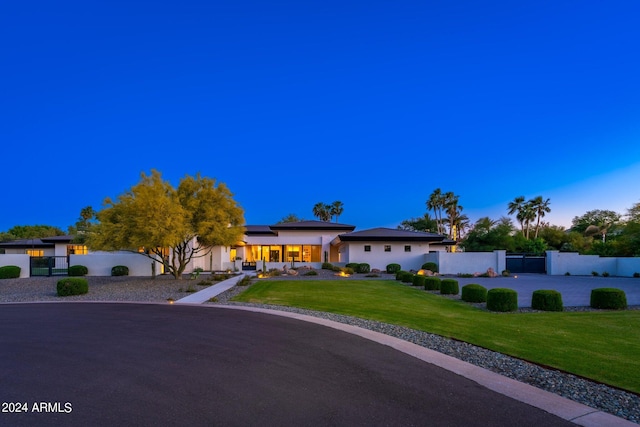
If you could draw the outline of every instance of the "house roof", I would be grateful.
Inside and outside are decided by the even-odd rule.
[[[27,248],[25,249],[34,248],[50,248],[54,247],[55,243],[69,243],[75,237],[67,235],[65,236],[56,236],[43,238],[23,239],[0,243],[0,248]]]
[[[246,226],[245,227],[245,235],[276,235],[276,233],[275,232],[271,230],[270,226],[266,225],[248,225]]]
[[[278,230],[282,231],[287,230],[315,230],[320,231],[324,230],[343,231],[353,231],[356,227],[352,225],[343,224],[324,221],[308,220],[310,221],[290,222],[281,223],[269,226],[271,230]]]
[[[336,237],[342,242],[361,241],[380,242],[384,241],[389,242],[421,242],[436,243],[455,244],[455,241],[448,239],[446,236],[434,233],[420,232],[396,229],[384,228],[380,227],[356,232],[342,234]]]

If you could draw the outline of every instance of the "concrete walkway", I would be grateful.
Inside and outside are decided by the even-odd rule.
[[[238,282],[244,278],[247,274],[243,273],[241,274],[220,282],[202,290],[191,294],[175,302],[177,304],[202,304],[235,286]]]

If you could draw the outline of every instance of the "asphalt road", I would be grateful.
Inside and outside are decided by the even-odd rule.
[[[569,426],[573,424],[543,411],[487,389],[472,381],[383,345],[344,332],[297,320],[258,313],[176,305],[79,303],[0,305],[0,399],[6,412],[0,412],[0,426],[213,426],[360,426],[426,426]]]

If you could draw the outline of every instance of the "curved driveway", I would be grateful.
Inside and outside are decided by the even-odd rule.
[[[51,303],[0,305],[0,402],[26,403],[27,413],[0,413],[0,425],[23,426],[69,425],[114,426],[118,425],[233,426],[416,425],[445,426],[570,426],[570,422],[486,388],[473,381],[379,343],[335,329],[294,319],[267,314],[219,308],[152,304]]]

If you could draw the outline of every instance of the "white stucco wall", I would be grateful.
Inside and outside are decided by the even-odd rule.
[[[88,268],[88,276],[111,276],[111,268],[118,265],[123,265],[129,267],[129,276],[152,277],[152,269],[151,265],[153,261],[145,255],[129,252],[96,252],[85,255],[70,255],[70,266],[77,265],[82,265]],[[156,262],[156,274],[161,274],[162,270],[162,262]]]
[[[30,277],[30,256],[23,253],[24,254],[4,254],[0,255],[0,267],[5,266],[16,266],[20,267],[20,278],[26,278]]]
[[[439,251],[428,254],[424,257],[424,262],[435,262],[438,266],[440,274],[462,274],[485,273],[490,267],[499,275],[506,267],[506,251],[499,250],[492,252],[459,252],[451,253]]]
[[[593,271],[601,274],[606,272],[613,276],[623,276],[632,277],[635,272],[640,272],[640,258],[636,257],[632,258],[620,257],[601,257],[597,255],[581,255],[577,253],[571,252],[547,251],[547,274],[552,275],[563,275],[567,273],[574,275],[591,275]]]
[[[401,242],[389,242],[385,243],[373,242],[348,242],[348,244],[341,245],[339,249],[343,250],[340,260],[341,263],[368,263],[372,269],[378,269],[384,271],[387,265],[393,263],[399,264],[403,270],[419,270],[424,262],[424,257],[429,251],[429,243]],[[385,252],[384,250],[385,245],[391,245],[391,252]],[[364,246],[371,246],[371,252],[365,252]],[[405,246],[411,246],[411,252],[405,252]]]

